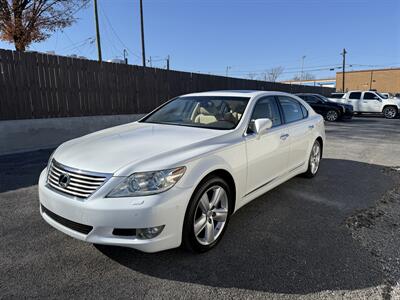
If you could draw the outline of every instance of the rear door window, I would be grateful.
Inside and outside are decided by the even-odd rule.
[[[293,122],[300,120],[304,118],[302,107],[302,105],[296,100],[290,97],[284,96],[278,96],[283,112],[285,119],[286,123],[290,123]]]
[[[357,100],[361,99],[361,92],[351,92],[349,96],[349,99],[359,99]]]

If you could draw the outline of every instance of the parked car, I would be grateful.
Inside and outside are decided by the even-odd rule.
[[[391,93],[387,93],[383,92],[385,93],[379,93],[382,95],[387,99],[390,98],[396,98],[396,96]]]
[[[391,98],[391,95],[388,93],[379,93],[386,99]]]
[[[314,94],[303,93],[296,95],[301,98],[307,102],[317,113],[322,115],[326,120],[331,122],[340,120],[351,119],[353,116],[353,109],[352,105],[344,104],[339,104],[331,101],[327,98],[323,96],[318,94]]]
[[[189,249],[202,252],[214,247],[222,238],[232,214],[244,205],[280,184],[299,174],[311,177],[317,175],[325,140],[324,119],[314,112],[308,104],[296,96],[280,92],[246,91],[220,91],[184,95],[169,101],[138,121],[93,133],[67,142],[58,147],[50,158],[47,168],[42,171],[39,180],[40,213],[46,222],[68,235],[87,242],[131,247],[146,252],[154,252],[176,247],[182,244]]]
[[[360,113],[381,113],[386,117],[384,118],[392,119],[397,116],[400,109],[400,99],[395,98],[391,98],[387,99],[378,92],[374,91],[349,91],[342,98],[338,99],[330,99],[340,103],[344,103],[351,104],[353,107],[355,112]]]
[[[342,98],[345,93],[337,92],[335,93],[331,93],[331,94],[328,98],[330,99],[331,98],[335,99]]]

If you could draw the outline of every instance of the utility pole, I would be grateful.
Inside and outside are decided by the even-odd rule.
[[[300,83],[301,85],[304,77],[303,67],[304,69],[304,59],[307,57],[304,55],[303,54],[302,59],[301,72]]]
[[[141,34],[142,52],[142,59],[143,67],[146,67],[146,61],[145,48],[144,31],[143,11],[143,4],[142,0],[140,0],[140,10],[141,28]]]
[[[149,56],[149,60],[148,61],[151,68],[152,66],[152,58],[153,57]],[[144,66],[145,66],[145,65],[144,64]]]
[[[128,64],[127,51],[126,49],[123,49],[123,55],[125,64]]]
[[[96,34],[97,45],[98,53],[98,61],[101,62],[102,60],[101,46],[100,37],[99,25],[98,16],[97,4],[97,0],[94,0],[94,10],[95,16]]]
[[[228,77],[228,73],[231,68],[231,66],[227,66],[226,69],[226,77]]]
[[[370,85],[369,89],[371,90],[372,89],[373,75],[373,70],[371,70],[370,75]]]
[[[340,54],[343,56],[342,69],[342,92],[345,92],[345,57],[347,53],[346,49],[344,48],[343,47],[343,52]]]
[[[170,55],[168,55],[166,61],[166,69],[169,70],[170,70]]]

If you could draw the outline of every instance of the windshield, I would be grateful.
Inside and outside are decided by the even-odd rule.
[[[150,123],[165,124],[206,128],[217,129],[232,129],[236,127],[240,120],[250,98],[240,97],[214,96],[190,96],[188,97],[179,97],[171,101],[140,121],[146,123]]]
[[[317,96],[323,101],[326,102],[330,102],[330,100],[324,96],[320,95]]]
[[[390,97],[388,95],[384,95],[379,93],[380,92],[375,92],[376,94],[380,96],[380,98],[384,99],[388,99]]]

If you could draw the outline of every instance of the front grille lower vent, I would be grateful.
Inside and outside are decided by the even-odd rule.
[[[58,223],[73,230],[87,235],[94,228],[91,226],[87,225],[78,223],[64,218],[52,212],[42,205],[41,206],[42,212],[46,214],[49,217]]]
[[[47,178],[47,182],[50,187],[60,192],[77,197],[82,198],[87,198],[91,195],[102,185],[110,178],[112,174],[97,173],[93,172],[85,171],[80,170],[64,166],[53,159],[49,167],[49,170]]]

